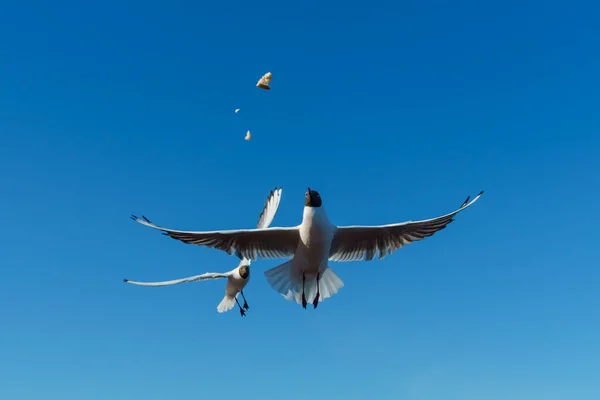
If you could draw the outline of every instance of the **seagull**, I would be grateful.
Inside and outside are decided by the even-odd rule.
[[[328,261],[342,262],[359,261],[371,261],[378,255],[380,259],[413,242],[422,240],[445,228],[459,212],[465,210],[481,197],[483,190],[471,202],[469,196],[457,210],[442,216],[430,219],[375,226],[335,226],[329,219],[325,211],[320,194],[316,191],[308,188],[305,197],[302,223],[298,226],[216,231],[184,231],[165,228],[154,224],[145,218],[132,217],[135,221],[161,231],[172,238],[188,244],[200,245],[220,250],[241,258],[252,260],[259,258],[292,258],[286,262],[264,272],[269,285],[288,300],[301,304],[304,309],[310,300],[316,310],[318,303],[337,293],[345,285],[329,265]]]
[[[168,286],[183,283],[194,282],[227,278],[227,282],[225,290],[225,295],[216,310],[220,313],[228,311],[234,307],[234,303],[237,303],[242,317],[246,315],[244,310],[248,310],[249,306],[244,295],[243,290],[249,281],[250,277],[250,268],[251,260],[247,258],[243,258],[235,269],[224,273],[206,273],[185,278],[167,281],[157,282],[138,282],[125,279],[124,282],[136,285],[145,286]],[[274,188],[270,193],[260,215],[257,227],[259,229],[267,228],[273,220],[277,211],[281,198],[282,188]],[[238,300],[238,292],[242,295],[244,302],[242,307]]]

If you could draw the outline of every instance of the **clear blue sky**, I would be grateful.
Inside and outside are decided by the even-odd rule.
[[[600,398],[600,345],[598,229],[600,194],[600,33],[597,2],[466,1],[338,2],[220,2],[138,1],[52,2],[8,0],[0,11],[0,268],[0,398],[82,400],[260,399],[593,400]],[[130,213],[144,214],[158,224],[177,229],[226,229],[253,227],[270,188],[284,186],[282,202],[273,226],[299,224],[306,186],[320,191],[331,219],[338,224],[379,224],[434,217],[453,210],[467,197],[485,189],[485,195],[446,229],[381,261],[331,264],[346,286],[314,311],[286,301],[269,287],[261,273],[285,260],[257,261],[246,293],[251,309],[243,320],[237,311],[219,315],[215,309],[223,294],[223,282],[206,282],[159,289],[125,285],[122,279],[163,280],[234,268],[238,260],[218,251],[183,244],[130,221]],[[270,93],[255,88],[256,79],[269,70],[274,76]],[[242,140],[248,128],[254,133],[252,142]]]

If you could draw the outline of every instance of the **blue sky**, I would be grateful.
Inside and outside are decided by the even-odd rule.
[[[305,399],[309,398],[449,400],[584,400],[600,398],[598,230],[600,127],[600,30],[596,21],[600,6],[592,2],[340,2],[210,2],[49,2],[8,0],[0,13],[0,196],[0,268],[0,398],[65,400],[229,398]],[[218,315],[215,309],[223,294],[223,282],[208,282],[163,288],[133,287],[121,280],[163,280],[234,268],[238,261],[223,253],[174,241],[129,220],[130,213],[143,214],[167,228],[203,230],[253,227],[270,188],[284,186],[282,202],[273,226],[299,224],[306,186],[320,191],[330,218],[337,224],[379,224],[434,217],[453,210],[468,196],[485,189],[484,196],[443,231],[379,261],[331,264],[346,286],[314,311],[286,301],[269,287],[261,273],[284,260],[256,261],[246,293],[251,309],[243,320],[236,311]],[[274,74],[270,93],[255,88],[256,79],[269,70]],[[248,128],[254,140],[242,140]]]

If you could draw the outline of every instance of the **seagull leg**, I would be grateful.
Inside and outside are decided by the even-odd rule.
[[[316,276],[317,286],[317,292],[313,302],[314,309],[316,309],[317,308],[320,297],[319,282],[320,276],[320,272],[318,272]]]
[[[244,300],[243,308],[247,310],[248,308],[249,310],[249,307],[247,302],[243,293],[243,290],[241,291],[240,292]]]
[[[241,315],[242,317],[246,315],[244,310],[240,304],[236,296],[236,302],[240,310]]]
[[[302,307],[306,310],[307,302],[305,295],[305,274],[303,271],[303,279],[302,296]]]

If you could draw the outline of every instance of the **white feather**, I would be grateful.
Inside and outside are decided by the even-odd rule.
[[[217,311],[220,313],[226,312],[230,310],[234,307],[235,303],[235,297],[230,296],[226,295],[222,300],[217,307]]]

